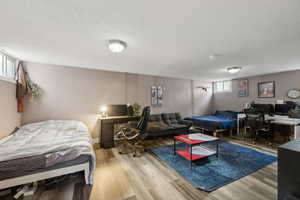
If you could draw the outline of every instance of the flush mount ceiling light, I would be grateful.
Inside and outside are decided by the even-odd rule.
[[[119,53],[125,50],[127,46],[127,45],[124,41],[113,39],[114,40],[109,40],[108,47],[109,48],[111,52],[115,53]]]
[[[212,60],[214,60],[216,56],[213,54],[211,55],[209,55],[209,59]]]
[[[242,68],[240,67],[230,67],[226,69],[228,70],[227,71],[232,74],[239,72]]]
[[[208,58],[211,60],[216,60],[218,56],[219,57],[222,55],[218,54],[211,54],[211,56],[210,54]]]

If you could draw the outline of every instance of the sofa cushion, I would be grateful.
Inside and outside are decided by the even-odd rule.
[[[163,121],[162,118],[161,114],[152,114],[154,115],[150,115],[149,122],[158,122],[156,121],[161,122]]]
[[[182,124],[171,124],[170,126],[175,129],[183,129],[187,127],[186,125]]]
[[[154,122],[148,122],[147,131],[148,132],[150,133],[155,132],[162,132],[167,130],[171,128],[170,127],[162,122],[156,121],[152,121]]]
[[[178,134],[178,133],[178,129],[180,131],[179,133],[182,134],[187,134],[188,132],[188,128],[192,125],[189,123],[183,123],[184,120],[181,119],[180,113],[164,113],[162,114],[153,114],[151,115],[149,120],[147,129],[147,133],[149,133],[149,136],[154,136],[171,135]]]
[[[163,114],[162,115],[163,119],[165,123],[169,125],[173,124],[177,124],[178,122],[176,118],[176,114],[174,113],[165,113]]]
[[[182,120],[181,115],[180,113],[175,113],[176,120],[178,121]]]

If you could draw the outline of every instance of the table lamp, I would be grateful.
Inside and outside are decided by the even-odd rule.
[[[107,106],[106,105],[102,105],[100,108],[100,117],[102,118],[106,118],[107,116]]]

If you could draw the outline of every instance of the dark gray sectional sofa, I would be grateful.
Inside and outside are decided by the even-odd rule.
[[[192,125],[192,121],[183,120],[181,117],[180,113],[164,113],[160,114],[152,114],[148,123],[148,125],[147,132],[149,137],[154,136],[175,135],[187,134],[189,130],[189,129]]]

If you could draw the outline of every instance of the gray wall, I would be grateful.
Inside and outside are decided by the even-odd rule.
[[[22,119],[23,124],[51,119],[74,119],[83,121],[87,124],[94,138],[98,137],[98,126],[97,122],[98,116],[97,112],[102,104],[124,104],[137,102],[144,106],[151,104],[150,91],[151,85],[161,85],[166,88],[165,94],[162,107],[157,107],[151,108],[152,113],[171,112],[180,112],[183,116],[190,115],[194,112],[197,114],[205,114],[210,108],[210,101],[207,100],[212,97],[210,92],[206,93],[198,89],[193,87],[195,81],[181,79],[169,78],[134,74],[87,69],[32,63],[25,63],[26,66],[32,80],[39,84],[43,91],[42,97],[33,101],[28,101]],[[208,83],[197,82],[197,84],[206,84]]]
[[[207,82],[199,81],[194,81],[192,82],[193,100],[193,113],[196,115],[206,114],[210,114],[212,111],[213,107],[213,103],[212,99],[213,97],[212,88],[212,84]],[[202,87],[206,87],[208,90],[206,92],[203,90],[198,88],[199,86]]]
[[[0,132],[0,138],[4,137],[10,134],[15,128],[16,127],[20,125],[21,120],[21,116],[17,112],[17,104],[15,96],[16,85],[14,83],[0,80]]]
[[[154,85],[158,86],[160,85],[166,88],[164,92],[163,106],[157,107],[152,107],[151,109],[152,113],[157,113],[177,111],[181,113],[184,116],[192,114],[192,107],[191,100],[192,96],[191,92],[191,80],[168,78],[161,77],[140,75],[134,74],[126,74],[126,102],[131,104],[135,102],[141,103],[143,106],[147,105],[151,105],[150,88]]]
[[[213,96],[213,104],[212,111],[219,110],[224,110],[229,109],[238,111],[242,109],[243,104],[253,101],[260,103],[274,103],[278,100],[292,100],[287,97],[287,93],[289,89],[296,89],[294,88],[300,89],[300,70],[295,71],[284,72],[266,75],[244,78],[249,80],[249,97],[238,97],[238,92],[237,88],[238,80],[233,80],[233,88],[232,92],[216,93]],[[275,81],[275,92],[276,98],[258,98],[257,85],[260,82],[265,82],[268,81]]]
[[[36,82],[42,87],[43,91],[42,97],[33,101],[28,100],[25,106],[25,112],[21,115],[17,113],[17,109],[15,97],[15,84],[0,80],[0,105],[1,109],[0,130],[0,138],[10,133],[22,120],[22,124],[51,119],[75,119],[80,120],[86,123],[91,131],[94,137],[98,136],[97,120],[98,116],[97,112],[100,106],[104,104],[122,104],[138,102],[144,106],[150,104],[150,89],[152,85],[161,85],[166,88],[163,107],[152,107],[152,113],[171,112],[179,112],[184,116],[194,114],[206,114],[216,110],[223,110],[228,109],[237,110],[241,110],[244,103],[254,101],[261,103],[275,103],[276,99],[290,100],[286,96],[288,90],[292,88],[296,88],[300,89],[300,71],[285,72],[261,76],[248,77],[249,83],[249,97],[237,97],[237,80],[233,80],[233,92],[217,93],[213,95],[211,91],[206,92],[196,87],[201,86],[211,87],[210,83],[198,81],[152,76],[96,70],[32,63],[25,63],[31,77]],[[257,98],[257,82],[275,81],[276,87],[276,98],[268,99]]]

